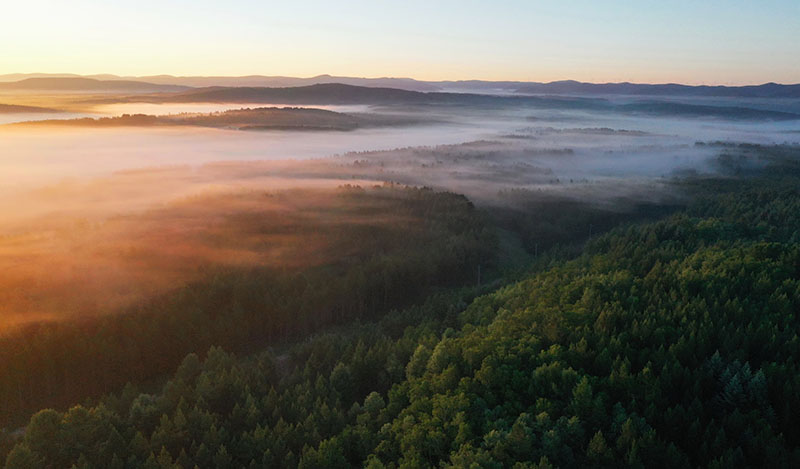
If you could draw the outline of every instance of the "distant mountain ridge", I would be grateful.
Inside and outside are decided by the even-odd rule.
[[[150,85],[181,87],[181,89],[192,88],[219,87],[294,87],[333,83],[346,84],[356,86],[393,88],[416,91],[439,91],[439,87],[433,84],[408,78],[372,78],[340,77],[328,75],[323,75],[307,78],[303,78],[279,76],[264,76],[258,75],[233,77],[215,76],[205,77],[201,76],[179,77],[168,75],[160,75],[136,77],[123,77],[107,74],[83,76],[67,74],[10,74],[0,76],[0,86],[8,82],[15,82],[31,79],[89,79],[107,82],[146,83]]]
[[[715,85],[717,86],[703,85],[662,84],[608,83],[600,84],[588,83],[568,80],[548,83],[530,83],[519,87],[515,92],[526,94],[563,94],[586,95],[621,95],[644,96],[687,96],[710,97],[748,97],[761,98],[794,97],[800,98],[800,84],[787,85],[774,83],[767,83],[759,85],[733,86]]]
[[[393,88],[414,91],[440,91],[439,87],[434,84],[407,78],[364,78],[323,75],[307,78],[303,78],[279,76],[263,76],[257,75],[237,77],[175,77],[168,75],[141,77],[141,80],[159,84],[165,84],[186,85],[194,87],[210,87],[214,86],[231,87],[294,87],[334,83],[368,87]]]
[[[5,90],[26,92],[41,91],[83,94],[87,97],[80,102],[87,105],[139,102],[160,103],[231,103],[275,105],[358,105],[469,106],[488,107],[529,105],[544,109],[583,109],[588,111],[673,116],[736,119],[800,120],[800,102],[786,100],[800,97],[800,85],[785,85],[769,84],[751,87],[690,87],[683,85],[597,85],[574,82],[558,82],[521,90],[526,92],[496,92],[478,90],[471,92],[425,92],[395,88],[329,83],[289,87],[212,87],[194,88],[176,85],[163,85],[125,80],[104,80],[76,77],[36,77],[14,82],[0,83],[0,92]],[[708,100],[698,101],[697,96],[727,96],[755,98],[780,98],[769,102],[728,102]],[[641,96],[636,99],[612,99],[621,96]]]
[[[326,83],[295,87],[219,87],[199,88],[164,96],[155,96],[166,102],[238,102],[296,104],[411,104],[431,102],[438,93],[429,93],[393,88],[370,87],[333,83]]]
[[[800,84],[784,84],[770,83],[742,86],[665,84],[609,83],[590,83],[568,80],[545,83],[538,82],[473,80],[425,81],[408,78],[385,77],[369,78],[322,75],[307,78],[253,75],[233,77],[217,76],[183,76],[161,75],[136,77],[105,74],[84,76],[69,74],[9,74],[0,76],[0,89],[9,89],[2,86],[10,82],[50,79],[94,80],[109,84],[102,85],[110,91],[127,86],[131,90],[141,92],[146,88],[151,92],[172,92],[190,88],[223,87],[256,87],[285,88],[334,83],[373,88],[391,88],[408,91],[431,92],[441,91],[450,92],[525,94],[664,96],[783,98],[800,98]],[[53,87],[58,82],[50,82]],[[141,82],[147,85],[134,85]]]
[[[140,93],[175,92],[191,89],[187,86],[154,84],[140,81],[122,80],[101,80],[83,77],[30,77],[18,81],[0,82],[0,90],[19,91],[50,91],[95,92]]]

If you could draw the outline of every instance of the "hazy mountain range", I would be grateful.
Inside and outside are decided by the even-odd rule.
[[[569,80],[544,83],[535,82],[467,80],[459,81],[423,81],[410,78],[366,78],[323,75],[307,78],[256,75],[235,77],[212,77],[197,76],[181,77],[162,75],[136,77],[111,75],[37,74],[0,74],[0,90],[27,90],[143,93],[176,92],[193,88],[216,87],[267,87],[272,88],[293,87],[335,83],[365,87],[392,88],[400,90],[424,92],[452,92],[520,94],[665,96],[791,98],[800,98],[800,84],[781,84],[771,83],[743,86],[723,86],[668,84],[602,83],[587,83]]]
[[[252,103],[294,105],[332,105],[355,104],[378,105],[433,106],[461,106],[491,108],[511,106],[534,106],[541,109],[565,109],[634,114],[663,115],[689,117],[715,117],[733,119],[800,120],[800,114],[796,109],[786,110],[765,108],[755,105],[742,105],[738,103],[707,104],[683,102],[679,99],[656,97],[638,99],[634,101],[609,99],[601,97],[514,94],[510,95],[497,95],[474,93],[436,92],[422,92],[390,88],[368,87],[331,83],[296,87],[271,88],[267,87],[213,87],[192,89],[175,93],[144,94],[93,98],[86,103],[107,104],[125,102],[177,103]]]
[[[752,97],[763,98],[786,97],[800,97],[800,84],[789,85],[770,83],[758,85],[736,86],[715,86],[701,85],[697,86],[677,84],[654,84],[610,83],[600,84],[571,81],[561,81],[548,83],[529,83],[517,88],[515,92],[530,94],[565,94],[588,95],[627,95],[658,96],[688,96],[711,97]]]

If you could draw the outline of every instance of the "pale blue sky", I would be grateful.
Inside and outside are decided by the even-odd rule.
[[[417,0],[395,1],[280,1],[142,0],[127,2],[76,0],[3,0],[0,21],[0,73],[33,72],[115,73],[125,75],[173,74],[180,75],[236,75],[253,74],[307,76],[325,73],[358,76],[408,76],[423,79],[503,79],[545,81],[556,80],[720,83],[800,82],[800,0],[724,1],[529,1]]]

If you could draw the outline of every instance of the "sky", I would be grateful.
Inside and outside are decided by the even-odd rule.
[[[506,1],[442,0],[341,0],[337,1],[175,0],[97,1],[83,0],[0,0],[0,73],[59,73],[136,75],[253,75],[312,76],[322,74],[374,77],[388,76],[435,80],[475,79],[498,80],[549,81],[568,79],[595,82],[675,82],[698,84],[800,83],[800,0],[705,0]]]

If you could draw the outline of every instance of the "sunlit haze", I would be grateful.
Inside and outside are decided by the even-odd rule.
[[[694,84],[800,83],[800,2],[792,0],[737,1],[537,1],[511,0],[499,2],[464,0],[386,2],[378,1],[308,1],[304,2],[239,0],[223,2],[207,0],[142,0],[137,2],[76,0],[5,0],[0,18],[0,73],[34,72],[135,75],[275,75],[312,76],[320,74],[375,77],[398,76],[432,80],[475,79],[545,81],[568,79],[596,82],[677,82]]]

